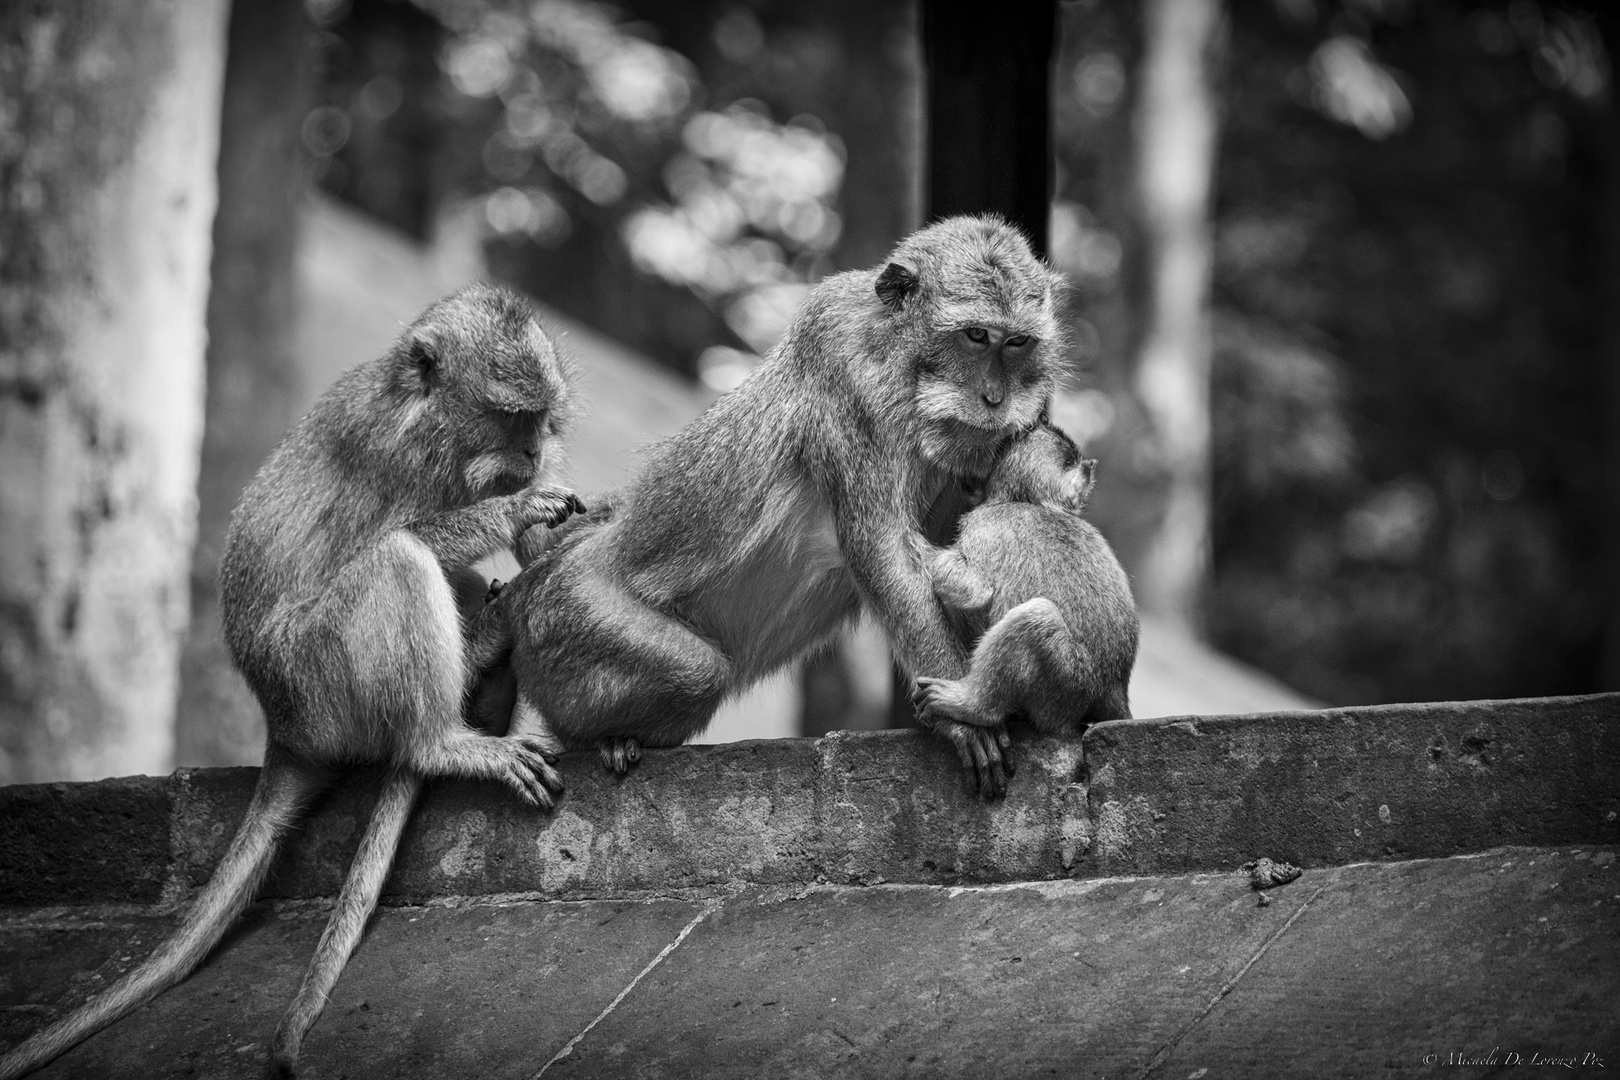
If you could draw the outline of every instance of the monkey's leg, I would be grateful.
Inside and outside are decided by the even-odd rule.
[[[466,645],[451,589],[437,561],[418,535],[393,533],[366,555],[346,565],[322,600],[317,617],[336,630],[348,656],[323,684],[346,687],[347,703],[331,712],[369,716],[377,745],[385,745],[392,762],[425,775],[493,779],[506,785],[531,806],[550,809],[563,781],[554,768],[555,752],[544,744],[518,735],[491,738],[465,724],[462,705],[470,679]],[[311,656],[311,663],[336,663],[338,659]]]
[[[1084,651],[1068,630],[1055,605],[1042,597],[1014,607],[987,631],[974,650],[968,675],[959,680],[919,679],[915,699],[922,722],[935,726],[956,748],[965,768],[974,774],[981,792],[990,798],[1004,789],[997,771],[997,751],[1011,748],[1003,722],[1015,713],[1023,713],[1039,731],[1058,731],[1088,699],[1082,675],[1087,663]],[[1009,757],[1004,764],[1007,776],[1015,772]]]
[[[330,993],[359,940],[377,902],[396,853],[400,837],[422,787],[422,777],[408,770],[393,770],[385,779],[372,815],[334,909],[295,998],[278,1027],[272,1046],[269,1075],[276,1077],[294,1077],[302,1040],[325,1008]]]
[[[520,697],[534,704],[562,742],[574,747],[606,745],[604,758],[613,768],[633,766],[639,756],[624,740],[634,740],[638,747],[679,745],[706,725],[724,697],[733,687],[733,663],[720,649],[677,619],[649,607],[634,596],[595,575],[558,577],[546,609],[527,635],[520,634],[513,661],[520,679]]]
[[[1052,730],[1052,717],[1070,714],[1082,702],[1083,684],[1077,676],[1084,663],[1084,651],[1073,638],[1054,603],[1044,598],[1035,598],[1011,609],[987,631],[973,651],[968,675],[958,680],[920,679],[916,698],[921,716],[930,721],[948,720],[983,727],[997,726],[1015,713],[1022,712],[1041,730]]]

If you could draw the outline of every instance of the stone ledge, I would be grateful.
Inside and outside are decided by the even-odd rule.
[[[1083,737],[1090,781],[1088,796],[1097,836],[1089,861],[1097,874],[1164,873],[1237,865],[1261,855],[1313,867],[1376,860],[1446,856],[1506,845],[1613,843],[1620,839],[1620,693],[1593,696],[1343,708],[1316,712],[1112,722],[1096,726]]]
[[[516,893],[559,899],[603,899],[732,883],[879,882],[966,884],[1229,868],[1262,854],[1307,866],[1464,853],[1507,844],[1615,843],[1620,832],[1620,693],[1594,696],[1116,722],[1096,726],[1078,740],[1016,738],[1018,771],[1005,801],[988,807],[970,796],[950,749],[920,732],[837,733],[822,739],[769,740],[648,752],[636,773],[622,780],[604,772],[593,754],[565,755],[561,765],[569,789],[555,814],[531,812],[490,784],[431,783],[409,828],[386,892],[396,899]],[[0,906],[151,902],[164,893],[180,895],[206,880],[248,805],[256,769],[206,769],[98,782],[0,787]],[[335,894],[371,806],[380,772],[368,768],[329,794],[287,846],[263,894],[284,899]]]

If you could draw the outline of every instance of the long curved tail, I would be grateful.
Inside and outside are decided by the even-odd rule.
[[[308,967],[302,985],[277,1030],[271,1052],[269,1076],[294,1077],[302,1040],[325,1008],[330,992],[358,942],[377,902],[395,856],[402,832],[423,785],[422,777],[413,771],[397,768],[384,782],[375,810],[325,930]]]
[[[226,853],[179,927],[140,965],[114,985],[60,1021],[31,1036],[0,1059],[0,1080],[12,1080],[31,1072],[182,980],[207,956],[254,897],[271,864],[280,840],[312,796],[326,783],[326,771],[291,760],[277,760],[268,755],[248,810]]]

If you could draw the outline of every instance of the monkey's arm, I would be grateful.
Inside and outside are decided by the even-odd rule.
[[[841,542],[850,570],[870,607],[886,631],[898,662],[911,675],[959,678],[967,669],[966,652],[948,625],[935,594],[934,580],[914,544],[921,539],[916,532],[869,522],[846,531],[840,530]]]
[[[559,488],[530,488],[511,495],[486,499],[467,507],[447,511],[410,525],[408,530],[425,544],[438,562],[447,572],[461,569],[501,549],[510,548],[524,531],[534,524],[556,525],[573,513],[584,509],[584,505],[572,492]]]

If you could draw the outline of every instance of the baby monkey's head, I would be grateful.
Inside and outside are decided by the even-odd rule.
[[[402,407],[400,436],[408,440],[410,431],[432,436],[442,448],[431,464],[451,474],[444,478],[478,498],[514,492],[537,481],[558,456],[556,441],[572,412],[571,371],[525,299],[507,289],[476,283],[433,305],[407,329],[391,354],[394,395]]]
[[[1095,483],[1096,460],[1082,458],[1077,444],[1043,416],[1037,425],[1019,436],[1002,451],[984,484],[983,503],[1030,503],[1065,512],[1078,513],[1084,510]]]

